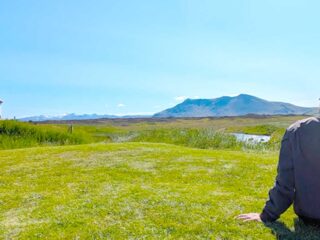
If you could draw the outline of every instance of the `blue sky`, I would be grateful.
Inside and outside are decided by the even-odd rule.
[[[290,102],[302,106],[317,106],[320,95],[320,28],[319,1],[271,0],[227,0],[223,1],[205,0],[160,0],[156,1],[144,0],[131,1],[113,0],[95,0],[91,1],[77,0],[51,0],[46,1],[30,0],[1,0],[0,5],[0,98],[4,100],[3,115],[8,118],[43,114],[50,115],[69,113],[129,114],[150,114],[172,106],[182,101],[184,97],[197,98],[209,98],[246,93],[270,100]]]

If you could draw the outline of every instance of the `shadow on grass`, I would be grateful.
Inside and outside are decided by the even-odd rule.
[[[276,239],[281,240],[319,240],[320,238],[320,227],[319,227],[307,225],[302,221],[297,218],[294,221],[294,230],[289,229],[284,223],[279,221],[272,223],[265,224],[265,226],[271,229],[273,234],[276,236]]]

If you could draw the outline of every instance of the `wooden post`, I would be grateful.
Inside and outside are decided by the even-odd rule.
[[[73,132],[73,126],[74,125],[70,124],[68,130],[68,131],[71,135]]]
[[[2,111],[1,106],[3,102],[0,98],[0,119],[2,119]]]

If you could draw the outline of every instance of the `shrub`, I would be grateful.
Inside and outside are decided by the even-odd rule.
[[[276,131],[280,129],[279,127],[272,125],[267,124],[263,125],[250,126],[238,127],[230,127],[226,130],[229,132],[238,132],[247,134],[266,135],[271,135]]]
[[[84,132],[72,133],[68,133],[66,126],[60,126],[60,127],[44,125],[34,125],[30,123],[26,123],[10,120],[4,120],[0,122],[0,149],[16,148],[36,146],[43,145],[55,145],[78,144],[90,142],[90,136]]]
[[[243,148],[246,144],[242,142],[237,141],[236,137],[227,133],[221,132],[216,132],[210,129],[157,129],[153,130],[149,130],[138,132],[136,136],[131,139],[131,141],[142,142],[158,142],[174,144],[197,148],[208,149],[220,149],[224,148],[229,149],[239,149]]]

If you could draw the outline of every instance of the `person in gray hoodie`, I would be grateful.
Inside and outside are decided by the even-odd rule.
[[[254,213],[240,214],[237,218],[244,221],[261,221],[265,223],[276,221],[284,211],[285,212],[293,203],[295,212],[303,222],[314,225],[315,224],[320,226],[320,118],[311,117],[296,122],[287,128],[281,142],[281,146],[277,171],[277,175],[274,186],[269,192],[269,198],[264,207],[261,213]]]

